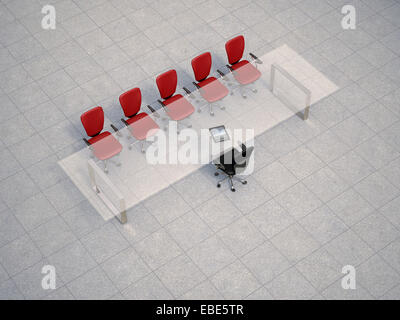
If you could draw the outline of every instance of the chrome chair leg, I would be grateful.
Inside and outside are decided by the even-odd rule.
[[[221,187],[221,183],[228,179],[229,177],[227,174],[224,178],[218,181],[217,186],[219,189]]]
[[[231,188],[231,191],[234,192],[236,191],[233,184],[232,176],[229,176],[229,180]]]
[[[187,124],[183,123],[182,124],[188,128],[192,128],[192,124],[190,123],[185,123]],[[189,116],[185,119],[190,120],[190,116]]]
[[[192,128],[192,124],[189,123],[187,124],[184,123],[183,120],[181,120],[177,122],[177,132],[179,135],[180,131],[179,126],[188,128]]]
[[[211,116],[214,116],[213,106],[210,102],[209,107],[209,111]]]
[[[240,86],[240,93],[243,99],[247,99],[247,95],[245,93],[245,88],[242,86]]]
[[[232,192],[235,192],[236,190],[234,187],[233,180],[235,177],[236,176],[226,175],[224,172],[225,177],[222,179],[218,181],[217,186],[219,188],[221,187],[221,183],[225,181],[225,180],[229,180],[230,188]],[[216,171],[215,176],[217,176],[220,174],[217,172]]]
[[[121,165],[121,157],[120,152],[116,157],[117,161],[116,162],[116,166],[120,167]]]
[[[240,182],[245,185],[247,184],[247,180],[237,177],[239,176],[235,176],[232,178]]]
[[[108,173],[107,160],[105,160],[103,161],[104,167],[104,172],[107,174]]]

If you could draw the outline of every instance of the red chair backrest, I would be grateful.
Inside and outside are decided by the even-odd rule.
[[[160,96],[164,99],[166,99],[170,97],[175,93],[177,86],[177,74],[176,70],[170,70],[158,76],[156,79],[157,86],[160,93]]]
[[[193,59],[191,63],[196,81],[200,82],[201,81],[206,79],[210,73],[212,62],[211,52],[207,52],[200,55]]]
[[[81,115],[81,121],[84,128],[88,136],[93,137],[99,134],[103,130],[104,124],[104,112],[102,107],[98,106],[88,111]]]
[[[129,118],[132,117],[137,114],[140,110],[141,105],[142,101],[142,97],[140,88],[134,88],[122,94],[119,98],[120,104],[123,110],[125,116]]]
[[[232,65],[238,62],[242,59],[244,51],[245,46],[245,42],[244,37],[240,35],[228,41],[225,45],[225,47],[229,63],[230,64]]]

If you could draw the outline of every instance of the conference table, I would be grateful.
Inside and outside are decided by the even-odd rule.
[[[121,223],[127,223],[127,210],[133,207],[219,158],[222,154],[234,148],[240,148],[242,143],[248,147],[254,145],[254,139],[284,121],[294,116],[299,116],[306,122],[312,105],[336,91],[338,87],[286,44],[254,59],[249,55],[249,60],[261,73],[261,77],[251,85],[245,86],[239,85],[235,78],[235,74],[225,66],[220,66],[215,75],[229,90],[229,94],[222,100],[215,103],[213,116],[209,113],[208,103],[203,99],[200,89],[188,83],[181,90],[183,98],[188,100],[196,109],[189,118],[176,122],[170,120],[164,107],[157,101],[142,106],[142,111],[146,111],[161,129],[150,134],[145,142],[133,139],[129,127],[123,127],[112,135],[123,145],[122,152],[108,163],[106,173],[104,169],[104,164],[93,155],[93,148],[85,148],[61,160],[59,164],[82,193],[105,220],[117,217]],[[223,142],[215,142],[208,129],[222,125],[225,127],[230,139]],[[251,162],[243,174],[251,174],[254,167]],[[106,123],[111,124],[107,118]]]

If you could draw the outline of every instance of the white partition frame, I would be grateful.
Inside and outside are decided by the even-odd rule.
[[[273,94],[276,94],[274,93],[275,85],[275,78],[276,70],[277,70],[282,74],[302,91],[304,92],[306,96],[305,103],[305,107],[303,115],[303,120],[307,120],[309,116],[311,100],[311,91],[308,89],[294,77],[286,70],[282,67],[275,63],[271,65],[271,76],[270,83],[271,87],[270,89]],[[283,100],[286,104],[290,104],[290,102],[286,99],[283,97],[277,97]]]
[[[97,195],[112,212],[118,219],[122,224],[128,223],[127,222],[126,203],[125,199],[121,193],[114,185],[105,173],[96,164],[93,159],[88,159],[88,168],[91,186],[94,191],[95,191]],[[107,197],[96,182],[96,174],[103,180],[112,191],[115,195],[119,204],[119,208],[116,207],[111,200],[107,198]]]

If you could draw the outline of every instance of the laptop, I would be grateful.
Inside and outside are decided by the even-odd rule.
[[[212,136],[215,142],[217,143],[229,140],[230,138],[228,134],[224,125],[219,126],[215,127],[209,129]]]

